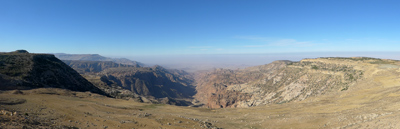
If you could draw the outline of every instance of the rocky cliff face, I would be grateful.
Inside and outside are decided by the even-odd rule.
[[[211,108],[240,107],[248,107],[273,103],[284,103],[294,101],[301,101],[311,96],[316,96],[326,94],[326,93],[346,90],[363,77],[363,70],[355,68],[355,62],[360,61],[353,58],[338,60],[342,58],[319,58],[317,59],[305,59],[299,62],[281,61],[277,61],[270,64],[248,68],[240,70],[235,70],[217,69],[211,72],[199,74],[196,78],[197,86],[197,93],[195,98],[204,103]]]
[[[82,74],[87,79],[95,85],[107,93],[117,98],[135,98],[145,102],[165,103],[177,105],[190,105],[190,102],[181,99],[191,99],[195,93],[195,89],[192,85],[193,81],[191,75],[181,70],[169,70],[160,66],[148,67],[141,67],[121,64],[109,61],[91,61],[69,60],[64,60],[64,62]]]
[[[46,87],[50,87],[67,89],[75,91],[89,91],[100,94],[107,95],[102,91],[96,87],[84,78],[78,73],[53,55],[45,54],[31,54],[26,51],[15,51],[17,52],[5,53],[0,53],[0,89],[4,90],[19,89],[28,89]]]
[[[156,66],[154,67],[147,67],[135,68],[123,67],[113,68],[107,69],[101,72],[103,80],[111,82],[117,84],[123,88],[131,91],[140,95],[148,96],[152,96],[156,98],[162,98],[166,97],[175,98],[189,98],[195,94],[195,89],[191,86],[192,80],[183,74],[178,71],[173,71],[165,69],[160,66]]]

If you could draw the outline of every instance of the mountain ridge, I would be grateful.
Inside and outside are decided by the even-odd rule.
[[[146,66],[146,65],[142,63],[137,61],[133,61],[125,58],[111,58],[102,56],[98,54],[75,54],[57,53],[53,53],[55,56],[61,60],[73,60],[90,61],[111,61],[120,64],[131,65],[139,67]]]

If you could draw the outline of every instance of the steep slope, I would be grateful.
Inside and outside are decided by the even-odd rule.
[[[61,60],[73,60],[90,61],[110,61],[114,62],[118,64],[130,65],[138,67],[145,66],[145,64],[136,61],[132,61],[128,59],[124,58],[110,58],[102,56],[98,54],[71,54],[59,53],[55,53],[54,55]]]
[[[28,89],[46,87],[50,87],[67,89],[75,91],[89,91],[105,95],[106,94],[93,85],[79,74],[67,65],[53,55],[45,54],[31,54],[23,50],[9,53],[0,53],[0,90],[23,89]]]
[[[124,89],[119,85],[108,80],[104,78],[102,74],[99,73],[103,71],[103,70],[111,68],[115,68],[120,67],[129,68],[131,67],[136,68],[137,66],[118,64],[114,62],[110,61],[93,61],[73,60],[63,60],[63,62],[70,66],[72,68],[80,73],[80,74],[94,85],[99,88],[106,93],[112,96],[112,97],[124,99],[129,99],[134,98],[139,100],[140,101],[144,101],[141,96],[127,89]]]
[[[277,61],[267,65],[252,67],[240,70],[234,70],[218,69],[210,72],[199,74],[196,81],[197,83],[197,90],[198,92],[195,98],[204,103],[211,108],[240,107],[248,107],[268,104],[271,103],[283,103],[295,101],[301,101],[312,96],[318,96],[332,92],[338,92],[346,90],[357,82],[358,80],[363,78],[364,70],[357,67],[359,63],[366,61],[379,61],[379,59],[365,58],[319,58],[317,59],[305,59],[299,62],[281,61]]]
[[[239,91],[233,90],[227,90],[227,86],[231,85],[242,84],[248,82],[255,81],[263,78],[265,74],[270,74],[277,70],[278,70],[286,66],[291,61],[276,61],[268,65],[261,66],[250,68],[243,70],[218,69],[214,70],[210,72],[197,73],[195,77],[197,88],[196,86],[197,93],[195,96],[196,99],[203,103],[208,104],[210,98],[210,102],[214,101],[214,99],[218,101],[219,100],[213,97],[225,97],[228,99],[226,102],[228,106],[232,105],[236,101],[249,99],[252,96],[249,94],[245,94]],[[227,105],[219,105],[223,107],[227,107]]]
[[[156,66],[149,68],[151,67],[134,68],[124,67],[112,68],[104,70],[104,71],[100,73],[104,76],[101,77],[119,85],[125,89],[129,89],[133,92],[141,95],[148,96],[152,96],[156,98],[170,97],[171,98],[189,98],[195,94],[195,89],[190,85],[192,80],[186,76],[180,75],[183,73],[175,73],[172,71],[165,69],[160,66]]]
[[[190,100],[195,93],[195,89],[192,85],[193,81],[192,77],[187,73],[181,70],[168,70],[160,66],[148,67],[138,67],[129,65],[119,64],[108,61],[90,61],[68,60],[64,60],[64,62],[80,73],[92,83],[107,93],[117,98],[136,98],[142,101],[150,101],[158,103],[165,103],[177,105],[191,105]]]

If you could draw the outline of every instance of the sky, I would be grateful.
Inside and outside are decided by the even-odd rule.
[[[120,0],[116,1],[108,0],[0,0],[0,51],[5,52],[23,49],[36,53],[98,54],[115,57],[155,57],[187,55],[240,55],[288,53],[332,53],[354,52],[358,53],[385,52],[399,52],[400,44],[400,1],[378,0]],[[359,56],[356,54],[350,54],[347,56]]]

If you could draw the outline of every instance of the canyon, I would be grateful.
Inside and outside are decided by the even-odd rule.
[[[242,69],[229,69],[217,68],[212,70],[189,73],[182,70],[166,69],[157,65],[152,67],[119,63],[112,61],[88,60],[59,60],[55,56],[47,54],[33,54],[26,51],[17,51],[0,54],[0,89],[1,127],[12,128],[118,128],[292,128],[381,128],[400,127],[397,123],[400,106],[398,97],[400,93],[400,61],[365,57],[329,57],[306,59],[297,62],[284,60],[258,66],[249,67]]]

